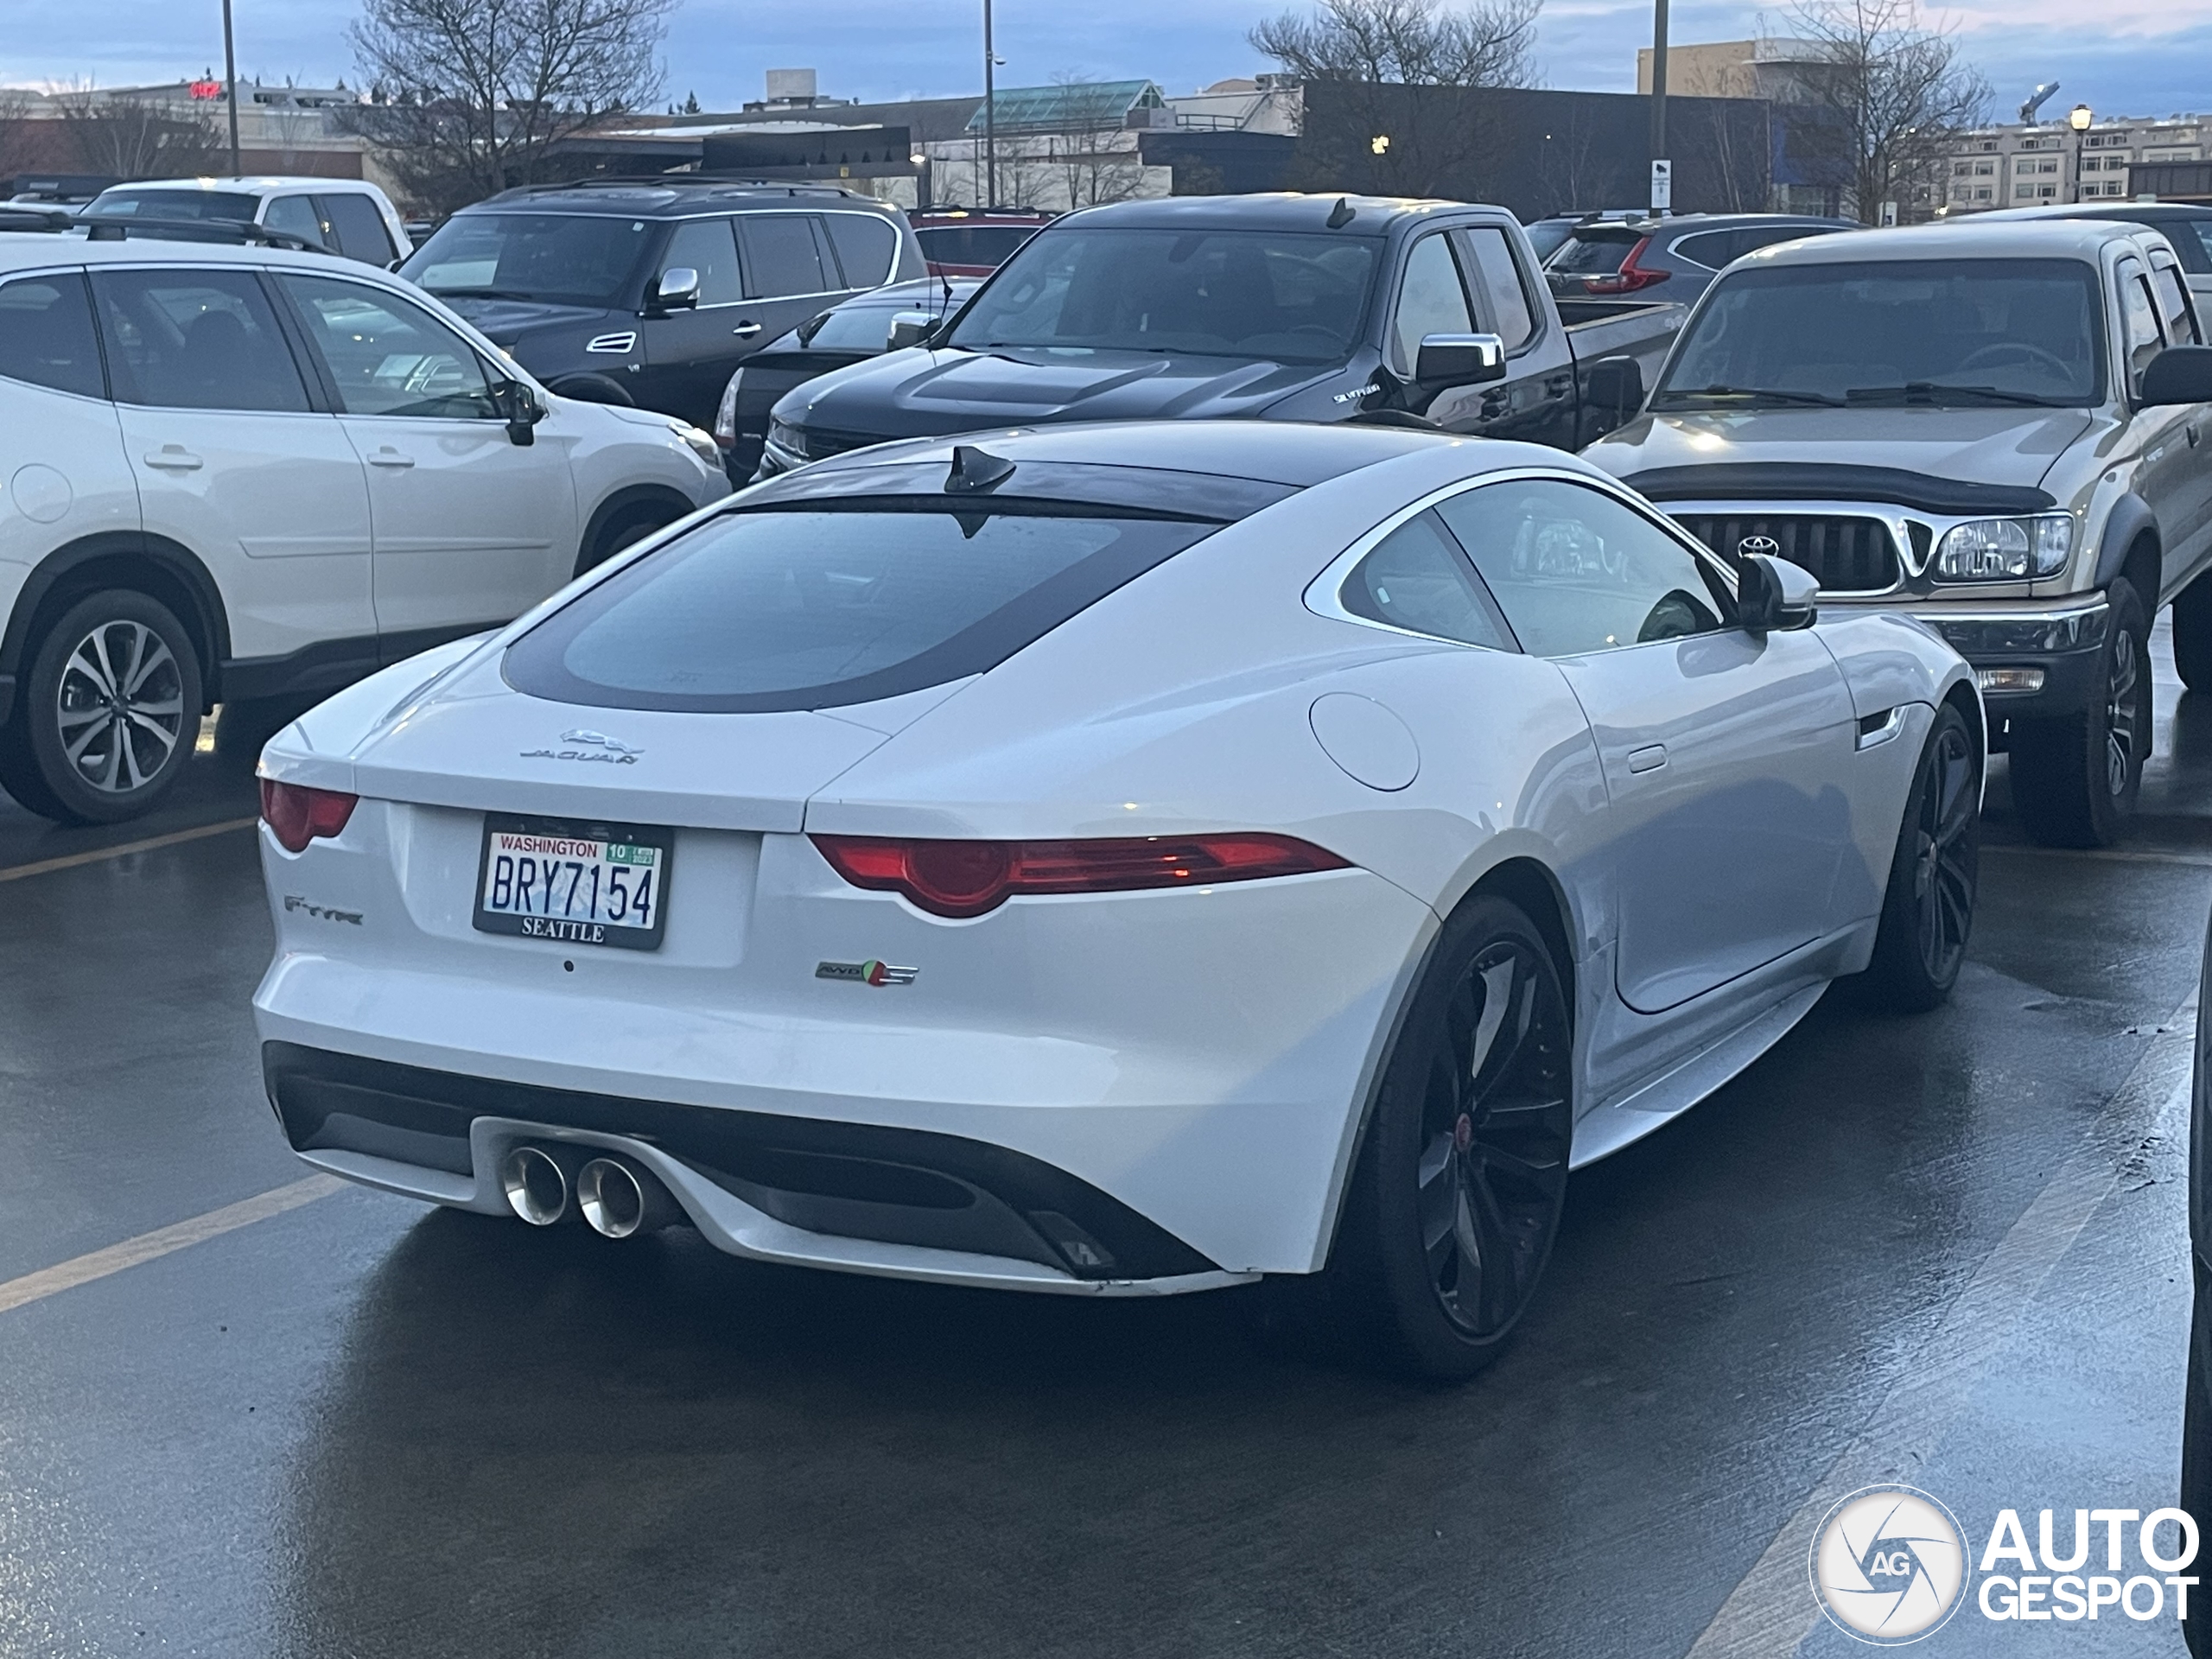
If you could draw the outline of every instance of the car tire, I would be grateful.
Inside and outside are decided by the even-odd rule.
[[[2115,579],[2107,594],[2111,621],[2088,709],[2061,719],[2015,721],[2010,743],[2012,801],[2022,824],[2033,840],[2048,846],[2085,848],[2109,845],[2120,836],[2135,806],[2152,728],[2147,614],[2131,582]]]
[[[1856,982],[1872,1001],[1901,1012],[1919,1013],[1934,1009],[1947,999],[1962,965],[1971,930],[1978,878],[1981,763],[1966,721],[1954,706],[1941,705],[1914,772],[1892,859],[1871,963]]]
[[[2178,677],[2188,690],[2212,693],[2212,570],[2193,580],[2173,601],[2171,607],[2174,661]]]
[[[2192,1254],[2193,1300],[2186,1375],[2178,1506],[2196,1520],[2200,1538],[2212,1538],[2212,1277]],[[2212,1659],[2212,1604],[2201,1595],[2190,1595],[2183,1635],[2192,1659]]]
[[[1327,1278],[1328,1301],[1351,1318],[1370,1355],[1396,1373],[1448,1381],[1471,1377],[1500,1356],[1531,1300],[1549,1255],[1564,1201],[1573,1128],[1571,1023],[1552,950],[1523,910],[1496,895],[1478,895],[1459,906],[1445,926],[1393,1046],[1352,1179]]]
[[[112,588],[80,599],[44,632],[30,654],[6,741],[3,779],[23,804],[47,817],[78,823],[114,823],[143,815],[174,786],[194,747],[201,709],[201,669],[190,636],[169,608],[141,592]]]
[[[613,558],[615,555],[683,516],[682,511],[662,504],[645,502],[624,509],[613,515],[601,526],[589,547],[580,551],[574,575],[581,575]]]

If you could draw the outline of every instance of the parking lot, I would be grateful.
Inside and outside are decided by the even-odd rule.
[[[2212,712],[2180,696],[2160,628],[2157,741],[2136,832],[2117,850],[2059,854],[2022,844],[1996,767],[1972,957],[1949,1007],[1916,1020],[1863,1013],[1835,995],[1712,1103],[1575,1179],[1551,1277],[1511,1354],[1470,1386],[1430,1389],[1386,1382],[1281,1324],[1268,1287],[1155,1302],[1033,1299],[753,1267],[677,1232],[625,1243],[441,1211],[314,1176],[292,1160],[262,1098],[248,997],[270,954],[247,760],[209,748],[157,816],[109,830],[63,830],[0,804],[0,1650],[11,1654],[1508,1655],[1764,1656],[1856,1650],[1818,1618],[1804,1585],[1804,1543],[1834,1497],[1873,1481],[1905,1480],[1942,1497],[1979,1534],[1997,1509],[2171,1501],[2188,1306],[2182,1101],[2212,861]],[[2068,1652],[2180,1653],[2175,1625],[2113,1619],[2066,1629]],[[1999,1652],[2018,1635],[1968,1616],[1945,1631],[1946,1652]]]

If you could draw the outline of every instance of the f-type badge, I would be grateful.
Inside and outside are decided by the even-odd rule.
[[[874,987],[912,984],[919,972],[917,968],[889,965],[879,960],[871,959],[864,962],[819,962],[816,970],[817,978],[862,983]]]
[[[624,765],[633,765],[645,751],[626,745],[594,731],[579,728],[563,733],[559,741],[564,747],[559,749],[543,748],[521,752],[523,758],[550,758],[565,760]]]

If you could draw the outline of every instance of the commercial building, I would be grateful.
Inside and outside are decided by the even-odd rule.
[[[2077,129],[2064,114],[2047,123],[1996,124],[1962,134],[1947,164],[1945,212],[1955,213],[2049,203],[2126,199],[2142,194],[2168,198],[2192,194],[2171,176],[2176,165],[2202,162],[2212,117],[2177,114],[2162,118],[2092,118]]]
[[[0,90],[0,181],[27,188],[42,175],[139,176],[152,174],[229,173],[230,90],[220,79],[206,76],[171,82],[55,93],[24,89]],[[381,183],[365,138],[349,129],[344,113],[359,104],[361,95],[343,86],[311,87],[241,80],[237,88],[240,172],[375,179]]]

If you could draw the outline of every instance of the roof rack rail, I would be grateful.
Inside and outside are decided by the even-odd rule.
[[[51,208],[21,203],[0,203],[0,232],[37,233],[43,232],[64,232],[74,227],[78,221],[67,208],[54,207]]]
[[[522,196],[596,188],[744,188],[790,195],[817,194],[856,197],[860,193],[837,184],[765,180],[741,173],[689,172],[656,175],[593,175],[564,181],[518,186],[500,194],[505,196]]]
[[[92,241],[114,241],[138,238],[273,247],[289,251],[330,253],[328,247],[299,235],[248,221],[133,216],[129,218],[77,217],[56,230],[82,226]]]

